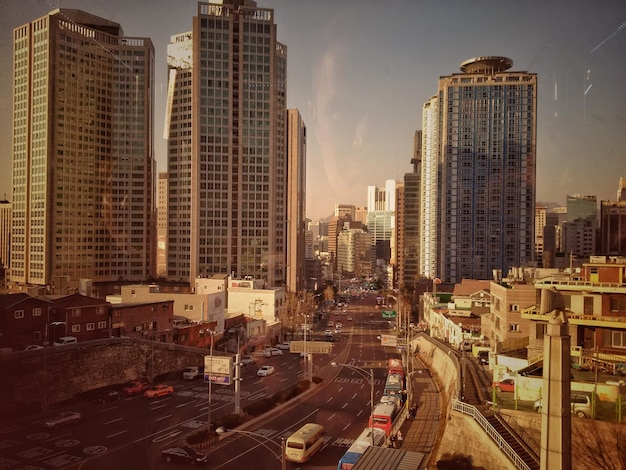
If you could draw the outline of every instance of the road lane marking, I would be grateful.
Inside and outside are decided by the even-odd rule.
[[[123,418],[121,417],[119,418],[117,418],[106,422],[103,424],[110,424],[123,420]]]
[[[122,434],[128,432],[128,430],[122,430],[122,431],[106,436],[107,438],[111,438]]]
[[[161,417],[157,418],[156,417],[156,421],[159,421],[172,417],[172,415],[168,415],[164,416]]]

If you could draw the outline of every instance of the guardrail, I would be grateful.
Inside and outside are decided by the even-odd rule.
[[[472,417],[477,424],[482,427],[484,431],[513,463],[517,469],[530,470],[530,468],[487,420],[481,412],[477,408],[472,405],[467,404],[456,399],[452,399],[452,409]]]

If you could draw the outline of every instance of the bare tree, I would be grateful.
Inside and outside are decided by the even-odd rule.
[[[626,470],[626,427],[622,424],[592,420],[582,419],[572,421],[572,446],[575,451],[574,468],[605,470]]]
[[[293,339],[296,331],[300,332],[303,330],[302,327],[305,323],[310,324],[312,321],[312,316],[315,310],[315,303],[313,294],[308,291],[301,291],[299,292],[286,292],[285,301],[284,306],[279,316],[283,331],[290,334],[291,339]]]

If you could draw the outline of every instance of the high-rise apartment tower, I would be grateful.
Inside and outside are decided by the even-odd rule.
[[[286,88],[286,47],[278,42],[273,9],[259,8],[253,0],[225,0],[218,3],[199,3],[192,30],[172,37],[168,50],[169,84],[165,132],[168,139],[168,278],[193,281],[194,277],[217,274],[231,274],[237,277],[250,276],[264,279],[271,286],[285,285],[286,276],[285,258],[287,237]]]
[[[461,64],[461,73],[440,77],[437,94],[425,103],[423,113],[421,220],[420,225],[422,232],[421,265],[425,276],[451,283],[460,282],[463,278],[491,280],[494,270],[506,273],[510,267],[522,266],[533,261],[536,172],[536,129],[537,77],[534,73],[509,71],[513,61],[504,57],[477,57]]]
[[[22,285],[50,286],[53,293],[65,293],[64,289],[75,287],[82,278],[94,281],[144,280],[155,273],[155,164],[153,151],[154,49],[150,39],[125,37],[119,24],[78,10],[56,9],[45,16],[15,29],[13,33],[14,80],[13,87],[13,209],[11,281]]]

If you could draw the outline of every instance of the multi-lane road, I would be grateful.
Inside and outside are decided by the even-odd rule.
[[[83,418],[80,423],[48,431],[41,427],[41,412],[7,420],[0,424],[0,470],[70,468],[89,470],[118,468],[141,469],[174,468],[178,465],[164,463],[160,455],[161,449],[172,446],[193,430],[206,426],[208,418],[208,399],[207,386],[201,382],[185,382],[181,380],[172,383],[176,392],[170,397],[150,399],[139,396],[102,404],[76,401],[59,409],[81,411]],[[346,312],[329,318],[335,322],[339,317],[344,325],[340,340],[334,343],[331,354],[315,355],[313,361],[313,375],[323,379],[307,397],[279,409],[239,433],[234,433],[219,444],[208,449],[210,468],[279,468],[280,442],[305,422],[315,422],[323,425],[327,432],[325,446],[307,465],[287,464],[287,468],[335,468],[339,459],[366,425],[371,411],[369,374],[347,367],[333,367],[331,363],[348,364],[368,371],[374,369],[375,403],[381,397],[386,373],[386,362],[389,357],[398,357],[394,348],[381,348],[379,336],[389,330],[385,322],[370,322],[369,313],[375,310],[371,303],[353,303]],[[298,354],[289,354],[286,350],[283,355],[269,358],[257,357],[257,364],[242,368],[241,406],[270,395],[302,379],[304,365]],[[231,387],[212,385],[211,414],[213,419],[234,412],[234,392]],[[273,365],[277,372],[266,377],[256,377],[256,370],[262,365]],[[322,336],[327,324],[319,324],[317,333]]]

